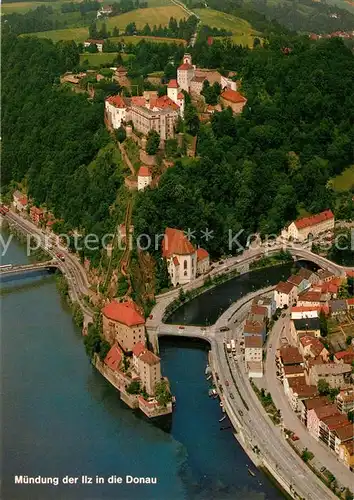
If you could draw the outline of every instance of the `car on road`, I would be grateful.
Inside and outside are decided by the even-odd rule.
[[[65,261],[65,257],[64,254],[60,253],[58,253],[57,252],[56,257],[62,261]]]
[[[243,416],[243,414],[242,410],[238,410],[239,415],[242,416]]]
[[[227,379],[225,382],[226,387],[227,386],[229,386],[229,382]]]
[[[220,328],[220,332],[225,332],[230,330],[230,328],[226,326]]]
[[[234,399],[234,397],[233,393],[230,393],[230,398],[233,399]]]
[[[269,347],[269,349],[272,348],[272,344],[270,344]]]
[[[321,473],[325,472],[326,468],[327,467],[321,467],[320,471]]]
[[[294,434],[291,438],[293,440],[291,441],[295,441],[299,440],[299,437],[298,436]]]
[[[344,492],[346,488],[344,486],[340,488],[340,493],[343,493]]]
[[[284,318],[286,314],[284,313],[280,316],[283,318]]]
[[[178,328],[178,329],[183,330],[185,329],[185,327],[180,325]]]

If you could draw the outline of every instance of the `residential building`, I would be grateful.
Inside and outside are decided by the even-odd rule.
[[[119,95],[115,95],[113,96],[109,96],[105,101],[105,107],[106,115],[114,129],[117,129],[121,127],[122,123],[126,121],[126,115],[128,106],[124,98]]]
[[[226,107],[231,107],[231,108],[235,114],[240,114],[247,102],[247,99],[237,91],[228,88],[222,92],[220,96],[220,103]]]
[[[350,441],[343,443],[339,448],[339,458],[342,463],[352,471],[354,470],[354,441]]]
[[[138,181],[138,191],[143,190],[152,183],[152,176],[150,168],[147,166],[141,166],[139,169],[137,177]]]
[[[237,91],[237,82],[229,78],[222,76],[221,75],[220,82],[221,87],[224,91],[226,89],[230,89],[234,91]]]
[[[298,339],[304,335],[308,335],[313,336],[319,338],[320,336],[320,322],[318,317],[316,318],[308,318],[298,319],[292,320],[296,334],[295,341],[296,345],[298,343]]]
[[[347,305],[348,311],[352,311],[354,308],[354,298],[349,298],[351,299],[347,299]]]
[[[340,433],[340,428],[347,427],[349,423],[346,415],[340,414],[339,413],[334,415],[330,415],[321,419],[319,423],[319,439],[325,444],[338,454],[339,452],[339,446],[341,443],[341,439],[337,437],[337,447],[336,444],[336,430],[339,436],[342,435],[345,440],[345,436],[349,434],[347,429],[344,433]]]
[[[331,388],[341,388],[350,379],[351,371],[351,366],[347,364],[326,363],[313,366],[309,369],[309,377],[310,383],[317,386],[319,380],[322,379],[328,383]]]
[[[328,417],[328,416],[339,415],[336,405],[332,404],[327,404],[321,407],[316,407],[311,409],[307,411],[307,428],[312,436],[318,441],[320,434],[320,423],[322,419]]]
[[[28,205],[28,201],[27,196],[26,196],[22,193],[20,191],[16,190],[13,194],[13,205],[15,209],[21,212],[27,209]]]
[[[145,321],[136,304],[132,301],[118,302],[113,300],[102,309],[103,330],[103,334],[106,340],[111,344],[115,342],[126,352],[131,352],[137,343],[145,341]]]
[[[302,276],[300,274],[296,274],[289,277],[287,281],[292,284],[296,285],[298,293],[300,293],[311,286],[311,285],[308,280],[307,280]]]
[[[198,248],[196,251],[197,257],[197,275],[201,275],[205,273],[209,270],[210,264],[210,259],[209,254],[206,250],[202,248]]]
[[[245,345],[245,363],[247,371],[250,372],[250,371],[260,373],[259,368],[259,364],[262,364],[263,354],[263,350],[262,348],[263,344],[263,340],[261,335],[252,335],[245,337],[244,341]],[[258,363],[258,365],[253,365],[249,366],[249,363]],[[259,376],[262,376],[263,372],[263,368],[262,371]]]
[[[318,318],[321,310],[321,306],[293,306],[291,309],[291,320],[305,319]]]
[[[289,307],[296,303],[297,297],[297,287],[293,284],[288,282],[284,282],[280,281],[274,291],[274,298],[276,305],[276,309],[280,308]]]
[[[301,365],[284,365],[282,371],[283,379],[283,383],[285,387],[286,380],[293,379],[303,379],[303,383],[305,384],[305,371],[303,366]]]
[[[277,358],[279,362],[282,367],[287,366],[301,365],[304,361],[298,348],[297,347],[289,346],[290,345],[282,347],[277,351]]]
[[[346,414],[354,410],[354,388],[347,390],[342,390],[336,397],[336,403],[338,410],[342,413]]]
[[[319,278],[317,274],[314,272],[306,268],[301,268],[298,274],[299,275],[307,280],[310,284],[314,284],[319,282]]]
[[[196,278],[198,266],[197,258],[198,254],[198,250],[200,255],[202,249],[195,249],[182,230],[171,228],[166,228],[162,244],[162,256],[166,259],[168,271],[173,286],[184,284],[189,282]],[[206,260],[200,268],[206,270]]]
[[[311,386],[307,385],[304,376],[300,376],[298,377],[284,378],[284,391],[287,396],[290,405],[293,411],[299,414],[301,411],[301,402],[309,399],[314,397],[317,393],[317,389],[315,386]]]
[[[195,75],[195,67],[192,63],[192,58],[190,54],[186,53],[183,58],[183,63],[178,67],[177,72],[177,81],[180,87],[184,90],[189,93],[190,91],[191,82]]]
[[[267,316],[269,320],[270,320],[275,313],[276,311],[276,304],[274,298],[275,297],[262,297],[254,299],[253,304],[261,306],[266,308],[267,310]]]
[[[205,80],[206,80],[205,76],[199,76],[195,75],[190,82],[190,93],[200,95],[203,89],[203,85]]]
[[[329,351],[325,347],[321,341],[317,338],[305,335],[300,339],[299,346],[299,350],[303,357],[309,357],[314,358],[321,357],[324,363],[328,362],[329,358]]]
[[[322,283],[329,282],[334,278],[335,278],[335,274],[330,271],[329,271],[326,269],[319,269],[316,273]]]
[[[298,402],[298,407],[300,415],[300,419],[303,424],[307,427],[307,412],[311,410],[311,409],[318,408],[331,404],[327,397],[325,396],[318,396],[307,399],[308,400],[303,400]]]
[[[268,318],[268,311],[267,307],[258,305],[253,303],[253,304],[248,315],[248,320],[252,322],[258,322],[262,324],[265,324]]]
[[[311,216],[302,218],[297,220],[293,222],[286,228],[282,232],[282,236],[283,236],[289,239],[304,241],[310,237],[316,237],[325,232],[334,230],[334,216],[331,210],[327,210],[321,213]]]
[[[255,361],[251,362],[248,362],[246,369],[247,369],[248,374],[249,378],[262,378],[263,376],[263,362],[261,361]]]
[[[142,342],[138,342],[133,349],[133,363],[134,369],[139,377],[141,382],[141,385],[146,391],[149,395],[154,395],[156,383],[161,380],[161,373],[160,358],[146,348]]]
[[[313,306],[318,306],[318,308],[321,304],[321,297],[322,295],[320,291],[315,291],[311,289],[310,289],[298,295],[298,300],[297,305],[300,306],[306,306],[304,307]]]
[[[113,12],[113,10],[112,6],[102,6],[97,12],[97,19],[99,19],[101,17],[106,17],[110,16]]]
[[[330,300],[329,303],[329,308],[331,316],[336,316],[347,313],[347,301],[345,300],[338,299],[336,300]]]
[[[162,141],[174,137],[174,127],[177,121],[179,114],[178,106],[166,96],[163,96],[150,104],[150,108],[140,102],[141,105],[132,104],[132,105],[127,114],[127,121],[132,120],[135,129],[146,136],[152,130],[156,130],[159,134]],[[134,102],[132,98],[132,103]]]
[[[104,40],[102,39],[97,39],[99,40],[93,39],[89,39],[84,42],[84,47],[86,48],[91,46],[92,45],[96,45],[98,52],[102,52],[103,50]]]
[[[253,321],[247,318],[244,325],[244,329],[243,333],[245,338],[249,336],[259,335],[262,339],[262,342],[264,342],[266,334],[266,325],[264,321],[264,317],[262,321]]]
[[[342,363],[351,364],[354,362],[354,351],[352,350],[347,350],[345,351],[341,351],[334,354],[334,359],[333,359],[335,363],[344,364]]]
[[[38,224],[44,220],[44,211],[41,209],[35,206],[32,206],[30,209],[30,216],[33,222],[38,225]]]
[[[340,446],[348,442],[353,442],[354,434],[354,427],[352,423],[347,420],[347,424],[340,427],[337,427],[333,432],[330,437],[330,442],[332,442],[333,440],[333,435],[334,433],[334,450],[337,455],[339,455],[340,450]],[[331,447],[333,450],[332,446]]]

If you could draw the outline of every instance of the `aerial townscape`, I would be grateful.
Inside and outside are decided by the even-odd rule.
[[[225,0],[122,0],[112,3],[101,0],[52,0],[41,2],[4,0],[1,19],[2,87],[2,178],[0,198],[2,321],[4,352],[4,418],[2,499],[73,498],[180,499],[261,497],[267,499],[353,500],[354,475],[354,4],[346,0],[329,3],[316,0],[257,2]]]

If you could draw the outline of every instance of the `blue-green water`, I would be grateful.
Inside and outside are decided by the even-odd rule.
[[[177,402],[170,433],[165,432],[135,414],[121,402],[117,393],[91,366],[85,354],[80,332],[73,324],[69,310],[58,294],[53,277],[33,277],[6,283],[2,285],[2,335],[1,339],[2,401],[2,485],[1,500],[50,500],[149,499],[153,500],[266,499],[283,498],[262,473],[257,473],[255,478],[248,474],[246,466],[250,461],[229,430],[221,431],[219,421],[222,415],[217,401],[207,397],[208,384],[204,372],[207,361],[207,347],[199,343],[161,340],[162,370],[169,377]],[[100,476],[106,479],[111,475],[122,476],[127,475],[157,477],[158,485],[121,485],[115,484],[56,486],[14,484],[15,475],[52,477],[77,476]],[[2,262],[26,262],[23,248],[14,241]]]

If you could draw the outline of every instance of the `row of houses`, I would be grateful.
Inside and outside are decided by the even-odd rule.
[[[292,222],[282,230],[281,235],[284,239],[301,242],[311,238],[315,238],[327,232],[333,232],[335,223],[334,213],[330,210],[327,210],[320,213],[306,217],[304,217]]]
[[[13,194],[13,201],[12,203],[15,210],[22,213],[29,212],[30,219],[37,225],[45,225],[49,231],[53,225],[56,221],[54,217],[50,212],[46,212],[42,209],[34,205],[30,206],[30,203],[27,196],[20,191],[16,190]]]
[[[263,376],[263,346],[266,336],[268,324],[275,312],[275,304],[273,299],[269,297],[262,297],[254,300],[243,327],[244,357],[246,370],[250,378],[259,378]]]

